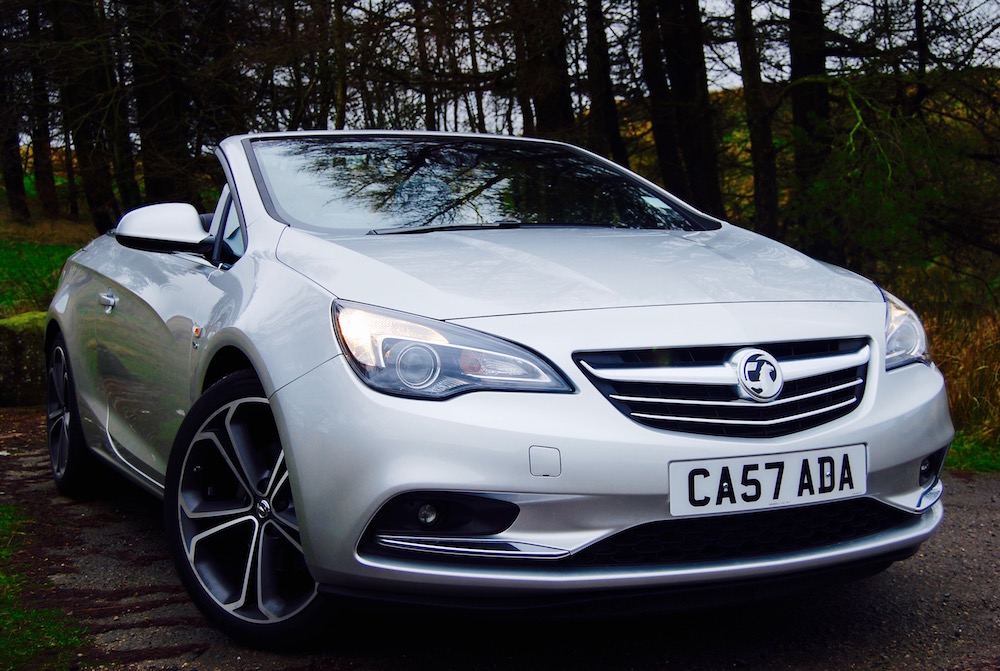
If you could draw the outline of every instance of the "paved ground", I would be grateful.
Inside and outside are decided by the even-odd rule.
[[[673,669],[689,671],[732,669],[840,669],[997,671],[1000,662],[1000,477],[947,474],[947,517],[940,531],[912,558],[875,577],[846,585],[819,587],[792,597],[688,614],[639,617],[597,616],[577,620],[507,617],[484,619],[420,612],[358,612],[331,622],[329,635],[316,649],[293,655],[266,654],[236,646],[209,627],[184,594],[167,559],[159,503],[112,476],[104,493],[82,502],[59,497],[50,481],[42,415],[38,410],[0,410],[0,503],[18,505],[38,522],[19,559],[53,586],[32,596],[41,605],[60,608],[87,626],[94,646],[81,660],[81,668],[237,670],[404,669]]]

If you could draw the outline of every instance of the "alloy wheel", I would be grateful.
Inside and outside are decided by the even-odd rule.
[[[206,595],[227,614],[244,622],[267,625],[284,621],[303,611],[317,597],[317,587],[305,564],[286,460],[266,398],[243,398],[219,407],[201,426],[188,447],[181,470],[177,492],[177,520],[185,558]]]

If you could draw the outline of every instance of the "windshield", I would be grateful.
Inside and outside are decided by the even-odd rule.
[[[706,228],[692,215],[683,216],[669,201],[631,176],[563,145],[495,139],[421,136],[305,136],[290,138],[252,140],[251,145],[256,166],[273,214],[288,224],[312,229],[401,232],[405,229],[490,226],[501,227],[543,225],[699,230]]]

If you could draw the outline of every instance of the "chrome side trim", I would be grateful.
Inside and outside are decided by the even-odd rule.
[[[438,554],[467,558],[482,558],[489,557],[527,559],[558,559],[570,555],[568,550],[518,541],[475,538],[441,538],[380,535],[376,537],[378,545],[389,549]]]
[[[916,511],[921,513],[931,507],[941,499],[944,491],[944,483],[938,478],[932,486],[923,492],[917,504]]]
[[[165,485],[159,482],[133,464],[118,448],[118,444],[110,434],[110,414],[111,410],[109,406],[107,411],[107,415],[104,427],[104,432],[108,446],[117,459],[145,481],[154,486],[157,490],[161,492],[165,490]]]

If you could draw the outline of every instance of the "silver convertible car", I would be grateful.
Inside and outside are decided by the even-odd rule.
[[[214,623],[232,636],[259,645],[275,645],[313,627],[331,596],[452,604],[537,605],[616,596],[677,594],[886,566],[913,553],[942,521],[940,469],[953,436],[942,376],[928,359],[925,332],[912,310],[870,281],[698,212],[654,185],[599,157],[565,144],[519,138],[425,133],[264,133],[225,139],[217,152],[226,180],[213,215],[201,215],[189,204],[156,204],[127,213],[115,230],[76,253],[66,265],[47,320],[48,432],[55,483],[67,494],[85,485],[96,456],[164,500],[170,551],[190,596]]]

